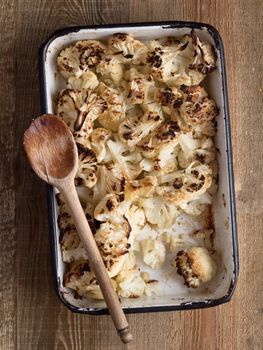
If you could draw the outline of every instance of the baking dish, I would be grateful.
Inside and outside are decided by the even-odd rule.
[[[238,273],[238,256],[234,189],[231,142],[225,67],[223,47],[221,39],[216,29],[209,25],[191,22],[159,22],[161,23],[125,24],[97,26],[71,27],[57,31],[41,46],[39,60],[42,113],[54,113],[54,98],[59,90],[65,87],[65,83],[57,72],[56,59],[59,52],[66,46],[78,40],[89,39],[103,39],[117,32],[130,32],[134,37],[142,40],[153,39],[166,36],[184,35],[194,28],[201,40],[210,41],[215,47],[218,58],[217,65],[218,69],[209,76],[206,81],[206,86],[211,96],[216,102],[220,109],[220,113],[217,119],[218,130],[215,139],[215,143],[218,150],[219,174],[219,190],[213,199],[214,221],[216,234],[214,244],[217,251],[221,257],[221,262],[217,276],[208,286],[205,290],[191,290],[175,284],[163,295],[151,297],[143,297],[136,299],[126,299],[122,300],[125,312],[147,312],[189,309],[207,307],[218,305],[230,300],[235,287]],[[105,314],[107,310],[103,301],[93,301],[85,299],[75,299],[73,295],[63,284],[64,264],[62,260],[57,221],[58,210],[55,198],[55,190],[49,186],[48,193],[49,214],[54,273],[56,290],[62,302],[72,311],[91,314]]]

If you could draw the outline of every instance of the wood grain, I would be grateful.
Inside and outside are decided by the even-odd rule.
[[[262,18],[263,8],[261,0],[195,0],[112,0],[68,1],[34,0],[0,0],[0,126],[1,239],[0,276],[2,281],[0,289],[0,350],[41,350],[66,349],[71,350],[94,349],[124,349],[108,316],[88,316],[72,314],[56,299],[52,282],[45,187],[30,170],[22,150],[22,134],[29,124],[31,117],[40,113],[38,87],[37,48],[54,30],[64,26],[107,23],[170,20],[189,20],[206,22],[215,26],[220,32],[224,42],[227,64],[236,186],[240,258],[241,268],[237,289],[232,302],[213,309],[179,312],[127,315],[136,340],[126,349],[147,350],[163,349],[218,350],[261,350],[263,346],[263,297],[263,268],[262,259],[263,239],[262,146],[262,105],[263,57],[262,38],[263,27]]]

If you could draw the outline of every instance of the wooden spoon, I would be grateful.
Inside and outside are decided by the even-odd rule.
[[[99,284],[107,306],[119,335],[124,343],[128,343],[132,340],[132,336],[129,330],[129,326],[119,301],[118,297],[113,288],[99,251],[81,205],[75,188],[74,181],[78,165],[78,154],[76,145],[73,137],[68,127],[61,119],[54,115],[45,114],[34,120],[24,134],[24,147],[31,165],[33,169],[39,177],[48,183],[58,188],[70,210],[73,219],[80,237],[86,249],[91,268],[95,275]]]

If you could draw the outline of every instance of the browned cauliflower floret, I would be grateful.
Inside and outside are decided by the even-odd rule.
[[[94,90],[99,84],[99,82],[96,75],[91,71],[86,71],[88,72],[84,72],[81,76],[77,77],[73,76],[69,77],[67,84],[68,88],[73,89],[89,89]]]
[[[144,138],[146,137],[160,125],[164,119],[163,116],[156,112],[147,112],[142,115],[137,116],[133,118],[128,118],[121,123],[118,130],[118,134],[123,142],[127,143],[128,146],[133,147],[137,144]]]
[[[88,148],[84,148],[83,146],[78,144],[78,153],[79,157],[78,168],[75,180],[75,184],[79,186],[82,185],[86,186],[90,188],[94,186],[96,183],[97,179],[96,175],[97,169],[97,160],[96,155],[92,150]]]
[[[178,274],[184,278],[186,286],[195,288],[199,287],[201,282],[207,282],[211,280],[215,276],[216,270],[216,265],[212,258],[211,258],[207,249],[203,247],[191,247],[193,248],[182,250],[177,253],[176,261],[176,265]]]
[[[99,87],[101,95],[104,100],[106,104],[105,110],[100,114],[98,119],[100,123],[103,127],[112,131],[117,131],[120,124],[125,118],[125,114],[126,108],[123,96],[122,96],[114,89],[109,87],[102,83],[101,83]]]
[[[147,62],[152,68],[152,72],[155,78],[165,83],[169,86],[192,85],[199,84],[204,78],[206,74],[210,72],[215,68],[216,56],[214,53],[212,45],[208,43],[201,43],[196,34],[193,30],[190,35],[185,35],[179,40],[175,39],[164,40],[158,41],[156,40],[150,43],[149,48],[150,51],[147,57]]]
[[[170,120],[166,121],[159,127],[147,138],[138,144],[137,147],[142,153],[142,155],[149,159],[143,159],[140,164],[143,170],[148,172],[161,173],[168,173],[175,170],[177,163],[177,150],[178,138],[181,131],[179,126],[177,122]]]
[[[135,78],[129,83],[128,90],[128,97],[130,100],[131,104],[137,104],[146,103],[151,101],[151,88],[154,88],[154,81],[151,75],[142,78],[140,77]]]
[[[184,101],[180,108],[180,115],[189,126],[195,129],[196,132],[203,133],[204,135],[213,136],[215,132],[216,122],[216,118],[218,114],[218,108],[213,100],[209,99],[205,89],[197,85],[193,85],[195,86],[182,87],[184,94]]]
[[[147,59],[147,63],[152,69],[152,73],[156,79],[167,84],[169,86],[179,86],[183,84],[188,85],[192,85],[192,81],[187,72],[189,65],[192,61],[192,58],[194,54],[194,50],[190,48],[189,41],[185,43],[184,42],[169,46],[163,47],[161,44],[148,53]]]
[[[90,69],[94,69],[101,60],[105,52],[105,48],[103,44],[98,41],[92,40],[86,40],[84,41],[79,41],[65,49],[60,52],[57,59],[57,63],[59,72],[67,79],[72,76],[76,76],[77,78]]]
[[[109,139],[111,135],[111,131],[108,130],[103,128],[97,128],[95,129],[94,129],[91,135],[91,146],[92,150],[96,153],[96,155],[98,162],[102,162],[107,157],[106,153],[107,155],[106,143],[108,139]]]
[[[124,174],[126,178],[132,180],[134,179],[141,173],[142,169],[141,169],[139,164],[142,159],[140,154],[138,152],[134,152],[130,150],[130,149],[126,144],[122,142],[116,137],[115,140],[109,140],[107,141],[107,145],[112,156],[114,163],[118,165],[121,170]]]
[[[101,75],[101,76],[104,81],[110,79],[113,83],[117,84],[121,83],[121,81],[123,77],[123,65],[118,57],[108,55],[110,56],[105,56],[103,60],[99,63],[96,69],[96,72]]]
[[[125,199],[124,193],[126,186],[127,181],[124,173],[118,165],[111,161],[103,165],[99,165],[97,175],[98,180],[94,189],[94,199],[96,203],[107,194],[112,193],[117,195],[120,202]]]
[[[182,93],[175,87],[171,88],[167,87],[159,90],[158,99],[160,100],[162,107],[165,113],[171,115],[172,111],[174,110],[178,110],[181,105],[183,102]]]
[[[60,231],[60,242],[62,251],[63,261],[68,262],[72,262],[81,259],[87,259],[87,255],[86,250],[83,245],[77,232],[70,213],[60,194],[59,193],[56,197],[59,205],[59,209],[58,224]],[[96,230],[94,221],[90,215],[86,212],[86,217],[93,232],[95,233]]]
[[[124,211],[120,205],[118,198],[115,194],[107,194],[97,205],[94,211],[94,217],[99,221],[103,222],[107,221],[114,224],[120,224],[123,220]]]
[[[215,160],[216,156],[216,150],[212,138],[205,136],[201,139],[194,136],[194,132],[190,132],[186,133],[182,133],[179,137],[180,150],[178,154],[178,161],[181,168],[187,168],[192,162],[196,160],[203,164],[209,164]]]
[[[109,47],[112,51],[114,55],[119,55],[121,60],[125,63],[127,62],[131,62],[134,64],[138,64],[144,61],[147,51],[148,50],[146,45],[138,40],[134,39],[130,34],[124,33],[115,33],[109,40]]]
[[[201,42],[196,33],[193,29],[190,35],[192,39],[193,44],[195,51],[195,55],[193,63],[190,64],[189,68],[192,70],[196,70],[204,75],[204,76],[209,73],[213,71],[216,67],[216,61],[217,57],[213,46],[208,42]]]
[[[212,180],[212,174],[211,170],[207,165],[203,165],[197,162],[193,162],[187,169],[183,170],[176,171],[172,173],[165,174],[160,177],[160,185],[156,188],[156,192],[169,202],[179,205],[186,201],[187,202],[205,193],[207,189],[211,186]]]
[[[94,274],[91,270],[88,261],[83,259],[75,262],[70,265],[69,269],[66,273],[64,277],[64,285],[69,288],[75,290],[79,297],[90,297],[94,299],[99,299],[97,300],[104,299],[99,286]],[[112,286],[116,291],[116,282],[113,280],[111,280]]]
[[[93,129],[93,123],[98,117],[105,110],[106,106],[104,101],[100,98],[93,91],[88,89],[74,90],[70,89],[66,89],[61,91],[58,97],[57,108],[57,114],[64,120],[71,130],[73,134],[76,141],[84,146],[90,146],[89,136]]]
[[[126,188],[125,194],[125,198],[128,200],[133,200],[137,199],[141,197],[148,197],[152,196],[154,192],[157,185],[157,178],[153,176],[146,176],[142,179],[138,180],[136,180],[129,182]]]
[[[118,286],[117,291],[120,296],[127,298],[137,298],[143,295],[145,291],[146,284],[142,277],[140,276],[140,272],[138,268],[134,267],[133,269],[124,270],[122,271],[117,275],[116,280]]]
[[[120,270],[125,260],[125,256],[128,252],[130,247],[130,243],[128,243],[131,228],[127,219],[123,217],[123,222],[119,225],[115,225],[111,223],[107,222],[102,223],[96,233],[94,237],[99,248],[104,262],[110,276],[111,277],[115,276]]]

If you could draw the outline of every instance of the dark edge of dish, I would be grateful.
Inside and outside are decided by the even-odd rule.
[[[228,182],[230,198],[231,227],[233,247],[233,254],[234,268],[233,275],[230,286],[227,293],[223,297],[216,299],[208,299],[198,302],[188,302],[178,305],[141,307],[129,308],[124,308],[124,313],[137,313],[187,310],[201,308],[206,308],[223,304],[230,301],[236,286],[239,269],[237,233],[236,216],[236,209],[234,185],[233,163],[231,137],[230,118],[228,100],[226,75],[224,51],[222,40],[218,31],[214,27],[209,24],[193,22],[175,21],[167,21],[163,22],[146,22],[138,23],[82,26],[73,26],[57,30],[43,43],[39,49],[39,77],[40,85],[41,107],[42,113],[47,113],[47,99],[45,85],[45,65],[46,53],[51,42],[58,37],[85,29],[113,28],[132,27],[159,26],[163,28],[180,28],[185,27],[191,29],[206,29],[213,38],[216,46],[221,55],[222,71],[222,81],[225,121],[225,136],[227,157],[228,173]],[[53,187],[48,185],[47,188],[49,219],[49,227],[51,236],[50,245],[51,243],[52,258],[53,276],[56,289],[56,293],[63,304],[73,312],[77,313],[97,315],[108,314],[108,310],[104,308],[83,308],[74,306],[66,301],[64,294],[60,289],[60,279],[57,275],[58,266],[57,263],[58,249],[56,239],[56,219],[54,215],[55,207],[53,192]]]

